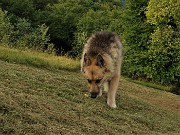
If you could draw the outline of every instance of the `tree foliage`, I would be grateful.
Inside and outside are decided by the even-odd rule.
[[[75,36],[75,40],[73,50],[73,54],[79,55],[82,50],[83,47],[88,37],[93,33],[97,31],[112,31],[120,34],[123,32],[121,31],[122,23],[118,20],[121,19],[122,10],[120,4],[118,5],[112,5],[114,4],[107,2],[103,2],[105,3],[94,3],[94,8],[89,9],[78,21],[76,25],[77,31],[76,29]]]
[[[3,12],[0,8],[0,43],[4,45],[7,45],[11,47],[20,48],[28,48],[45,51],[46,49],[49,53],[49,51],[53,51],[52,47],[51,50],[48,50],[52,44],[48,43],[50,41],[50,37],[47,35],[48,27],[44,24],[40,25],[37,27],[32,27],[31,23],[29,22],[25,19],[20,19],[22,18],[17,19],[17,22],[13,24],[10,21],[10,20],[7,15],[7,12]]]
[[[123,13],[122,17],[123,25],[122,24],[123,32],[122,37],[124,41],[124,44],[126,52],[125,56],[124,69],[127,69],[122,72],[132,78],[140,78],[145,77],[145,68],[147,65],[147,60],[146,55],[148,50],[149,42],[148,43],[150,32],[151,34],[152,29],[148,23],[147,25],[145,13],[148,2],[148,0],[127,0],[126,3],[126,7]]]
[[[154,31],[151,35],[150,38],[150,45],[148,48],[148,54],[149,64],[147,73],[148,77],[152,78],[154,80],[162,82],[171,82],[180,78],[180,69],[179,71],[180,63],[180,22],[180,13],[179,15],[180,9],[180,2],[177,0],[162,0],[160,1],[150,0],[149,5],[148,5],[146,14],[147,16],[147,20],[150,24],[154,25]]]
[[[84,13],[85,9],[84,8],[80,3],[80,1],[73,0],[69,0],[67,1],[62,1],[58,3],[48,7],[48,12],[46,13],[50,14],[48,16],[47,23],[49,26],[49,32],[51,36],[53,42],[55,42],[55,47],[57,51],[63,51],[59,49],[61,49],[63,48],[66,52],[71,49],[71,47],[74,37],[74,33],[76,30],[76,24],[82,13]]]
[[[3,12],[1,8],[0,9],[0,43],[4,43],[8,44],[10,42],[7,42],[11,40],[11,36],[13,32],[14,27],[13,26],[10,22],[9,18],[7,16],[7,12]]]

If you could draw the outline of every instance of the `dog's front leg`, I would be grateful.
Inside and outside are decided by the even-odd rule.
[[[110,81],[106,81],[104,84],[104,91],[107,92],[109,91],[110,85]]]
[[[120,76],[119,75],[115,75],[110,81],[110,88],[108,92],[107,99],[107,103],[110,107],[115,108],[116,108],[116,100],[115,102],[117,87],[118,89],[119,79]]]

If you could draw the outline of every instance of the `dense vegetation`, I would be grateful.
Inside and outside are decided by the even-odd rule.
[[[99,1],[89,0],[37,0],[0,0],[0,44],[2,45],[24,49],[28,48],[43,51],[50,53],[55,53],[59,55],[68,54],[74,56],[80,56],[84,44],[87,38],[92,32],[99,31],[114,31],[120,36],[125,48],[125,58],[123,68],[123,74],[136,79],[146,79],[144,80],[165,83],[174,83],[180,81],[180,10],[180,1],[176,0],[162,0],[158,1],[154,0],[103,0]]]

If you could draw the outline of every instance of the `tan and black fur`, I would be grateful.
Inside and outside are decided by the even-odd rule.
[[[122,53],[123,48],[119,38],[115,33],[109,32],[97,32],[92,35],[88,40],[84,47],[84,48],[81,61],[81,70],[83,74],[88,81],[89,89],[90,95],[91,93],[91,98],[96,98],[97,96],[102,94],[102,92],[100,88],[103,84],[104,85],[104,89],[107,93],[107,103],[110,107],[115,108],[116,108],[116,100],[115,102],[116,93],[118,86],[121,72],[121,68],[123,56]]]

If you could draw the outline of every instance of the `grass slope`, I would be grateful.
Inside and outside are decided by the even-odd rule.
[[[93,100],[85,96],[87,87],[86,86],[86,80],[83,79],[80,73],[74,70],[71,71],[67,70],[60,70],[40,68],[19,64],[10,63],[0,60],[0,134],[5,135],[18,135],[22,134],[35,135],[61,135],[70,134],[91,135],[98,134],[102,135],[141,134],[180,134],[180,97],[171,93],[160,91],[130,82],[123,79],[121,80],[119,90],[117,94],[117,109],[110,109],[106,104],[106,95],[104,92],[103,96]]]
[[[26,65],[31,66],[44,68],[49,69],[62,69],[71,71],[75,71],[79,70],[79,62],[78,60],[74,60],[66,57],[58,57],[50,54],[37,52],[33,51],[26,51],[15,49],[8,48],[6,47],[0,46],[0,58],[1,60],[13,63],[17,63]]]

